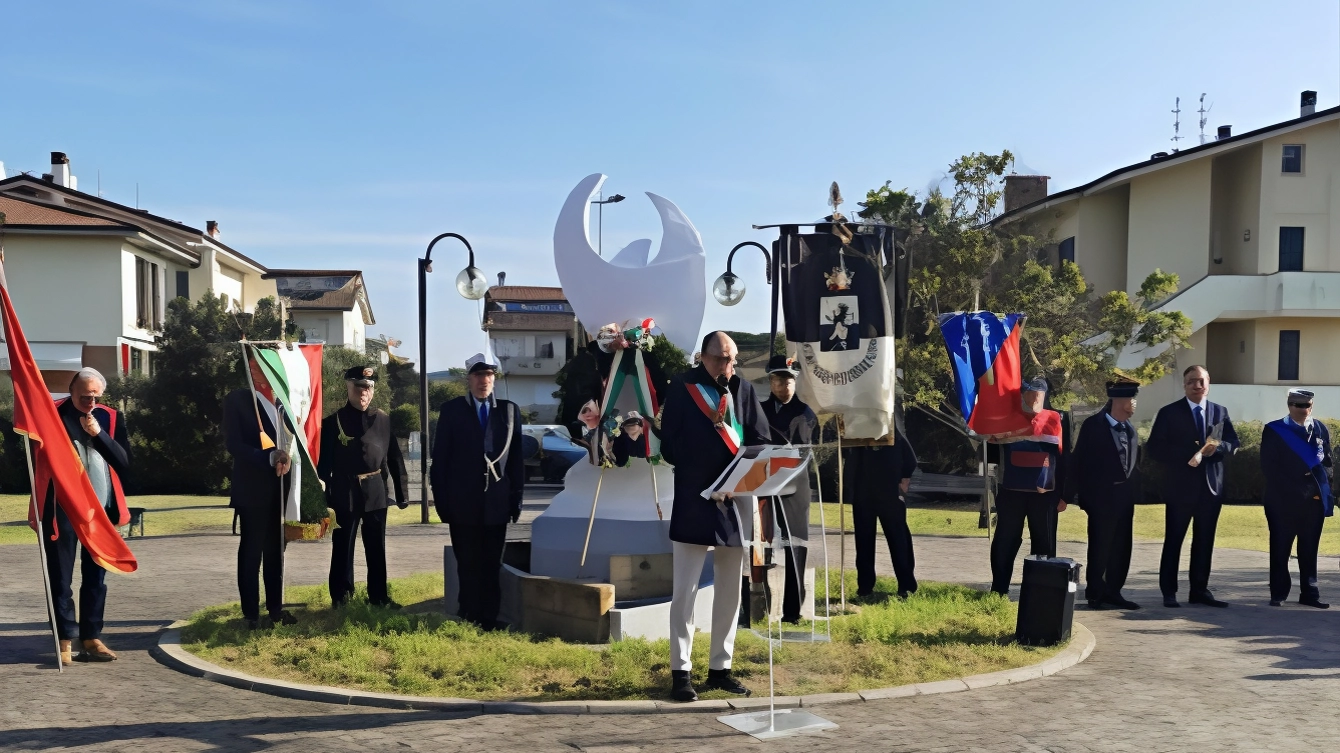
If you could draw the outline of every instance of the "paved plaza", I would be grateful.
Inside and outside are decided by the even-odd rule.
[[[220,685],[169,670],[148,654],[161,628],[203,606],[236,599],[234,576],[236,539],[225,534],[134,539],[141,570],[130,576],[109,576],[106,640],[122,659],[112,665],[76,664],[60,675],[53,668],[34,546],[0,546],[4,587],[0,594],[0,750],[177,751],[624,751],[844,750],[861,751],[1134,751],[1320,750],[1333,746],[1340,732],[1340,611],[1266,606],[1266,554],[1234,550],[1217,551],[1212,588],[1233,605],[1226,611],[1189,605],[1175,610],[1162,608],[1157,590],[1158,543],[1136,543],[1130,596],[1146,607],[1136,612],[1078,610],[1076,616],[1097,635],[1097,647],[1088,660],[1055,676],[1014,686],[816,708],[840,727],[828,733],[761,743],[734,732],[706,713],[557,716],[468,715],[358,708],[289,700]],[[918,577],[983,586],[989,577],[986,540],[981,538],[917,537]],[[447,531],[443,526],[391,528],[388,545],[391,578],[439,568]],[[290,583],[324,583],[330,545],[318,543],[290,546]],[[1322,558],[1322,597],[1340,601],[1340,575],[1335,558]],[[1084,560],[1083,544],[1063,543],[1061,555]],[[526,520],[544,508],[538,500],[527,504]],[[886,551],[880,572],[890,572]],[[829,550],[837,564],[836,537]]]

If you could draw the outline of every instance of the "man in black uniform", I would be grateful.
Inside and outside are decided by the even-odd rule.
[[[875,581],[876,520],[882,526],[892,559],[899,597],[905,598],[917,590],[913,541],[907,522],[906,496],[917,461],[913,448],[902,434],[895,431],[895,443],[891,446],[858,446],[844,449],[845,475],[844,483],[850,494],[855,533],[858,597],[872,597]]]
[[[1289,416],[1269,423],[1263,429],[1260,453],[1260,461],[1265,480],[1264,506],[1269,529],[1269,572],[1270,606],[1281,606],[1293,586],[1287,563],[1296,538],[1300,578],[1299,604],[1326,610],[1330,604],[1320,601],[1317,583],[1317,561],[1319,544],[1325,518],[1332,514],[1330,476],[1333,466],[1331,442],[1327,426],[1311,417],[1314,393],[1294,388],[1287,394]]]
[[[227,449],[233,459],[230,505],[236,510],[242,524],[238,555],[238,585],[242,612],[248,628],[259,628],[259,579],[263,563],[267,610],[273,623],[295,624],[297,619],[283,609],[283,546],[282,513],[283,493],[288,489],[291,458],[287,452],[273,447],[279,418],[272,388],[255,360],[248,359],[253,389],[238,389],[228,394],[223,403],[223,429]],[[263,447],[262,434],[269,438],[271,447]]]
[[[782,608],[782,621],[795,622],[800,620],[803,586],[807,557],[809,514],[812,497],[808,469],[798,477],[794,493],[772,498],[774,507],[773,516],[777,523],[776,535],[784,542],[785,580]],[[784,355],[770,357],[767,367],[771,394],[762,401],[762,410],[771,428],[771,443],[785,445],[806,445],[814,443],[817,429],[817,418],[809,406],[795,397],[795,382],[799,367]]]
[[[497,367],[480,358],[467,362],[469,393],[441,405],[433,448],[430,480],[436,509],[441,520],[449,525],[459,584],[459,616],[487,630],[496,629],[501,597],[499,575],[508,519],[515,523],[521,515],[524,475],[521,429],[523,421],[519,408],[509,401],[496,398],[493,389]]]
[[[1129,380],[1107,383],[1108,402],[1104,409],[1085,420],[1081,427],[1073,454],[1073,470],[1066,475],[1063,499],[1076,502],[1088,515],[1088,564],[1085,596],[1091,609],[1102,609],[1106,604],[1122,609],[1138,609],[1139,605],[1124,598],[1121,593],[1129,571],[1132,549],[1134,505],[1140,494],[1139,439],[1129,421],[1135,413],[1138,384]]]
[[[392,502],[403,509],[408,506],[406,468],[399,445],[391,431],[389,415],[370,406],[376,383],[376,371],[370,367],[354,366],[345,373],[348,400],[345,405],[323,420],[318,475],[326,485],[326,498],[335,515],[338,528],[334,531],[329,580],[330,599],[338,607],[354,593],[354,548],[360,524],[368,573],[368,601],[375,605],[400,608],[388,595],[385,548],[386,510]]]

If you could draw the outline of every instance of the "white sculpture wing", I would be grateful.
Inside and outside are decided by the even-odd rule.
[[[554,262],[564,294],[587,331],[593,333],[606,324],[652,317],[670,341],[691,355],[697,348],[706,299],[705,256],[700,234],[678,207],[663,197],[647,193],[660,214],[663,227],[662,243],[654,260],[645,262],[650,241],[634,241],[611,260],[602,259],[589,242],[589,199],[605,181],[604,174],[592,174],[581,181],[569,195],[556,222],[554,233]]]

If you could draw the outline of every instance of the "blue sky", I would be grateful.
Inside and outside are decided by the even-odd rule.
[[[1181,96],[1183,145],[1196,144],[1196,101],[1202,91],[1213,104],[1206,130],[1230,123],[1236,133],[1297,116],[1299,91],[1317,89],[1319,109],[1340,103],[1340,13],[1335,2],[914,3],[526,2],[67,2],[6,4],[0,13],[8,53],[0,77],[0,159],[9,171],[44,172],[50,150],[67,151],[83,191],[96,190],[99,171],[104,197],[141,207],[197,226],[218,219],[226,242],[272,267],[365,269],[379,332],[404,339],[404,353],[417,356],[415,261],[434,234],[453,230],[471,239],[486,274],[506,271],[511,284],[556,284],[551,241],[554,220],[568,191],[589,172],[609,174],[606,190],[630,197],[604,214],[606,249],[661,234],[657,214],[641,192],[652,191],[675,201],[701,230],[708,253],[708,282],[724,269],[726,252],[739,241],[772,239],[750,225],[818,218],[833,179],[852,203],[886,180],[921,193],[943,179],[947,164],[964,152],[1011,149],[1022,167],[1052,176],[1052,190],[1064,189],[1171,147],[1173,97]],[[457,365],[482,345],[475,305],[456,297],[451,279],[464,263],[464,248],[439,245],[430,284],[429,368]],[[761,261],[740,255],[737,266],[752,291],[741,305],[725,310],[709,299],[704,327],[764,331],[768,325]]]

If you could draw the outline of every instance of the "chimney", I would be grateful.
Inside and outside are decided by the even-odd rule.
[[[1316,105],[1317,91],[1307,90],[1301,93],[1300,102],[1300,118],[1314,114]]]
[[[1049,176],[1033,175],[1009,175],[1005,177],[1004,200],[1004,211],[1008,213],[1013,210],[1044,198],[1048,195],[1048,184]]]
[[[53,178],[52,182],[63,187],[70,187],[71,180],[69,160],[65,153],[52,151],[51,153],[51,174]]]
[[[1231,129],[1231,125],[1218,126],[1217,133],[1217,140],[1222,140],[1230,138],[1232,137]]]
[[[220,235],[220,230],[218,222],[210,219],[206,224],[207,228],[207,235],[212,238],[217,239]]]
[[[505,285],[506,273],[504,272],[499,272],[497,276],[498,278],[498,286],[501,287]]]

